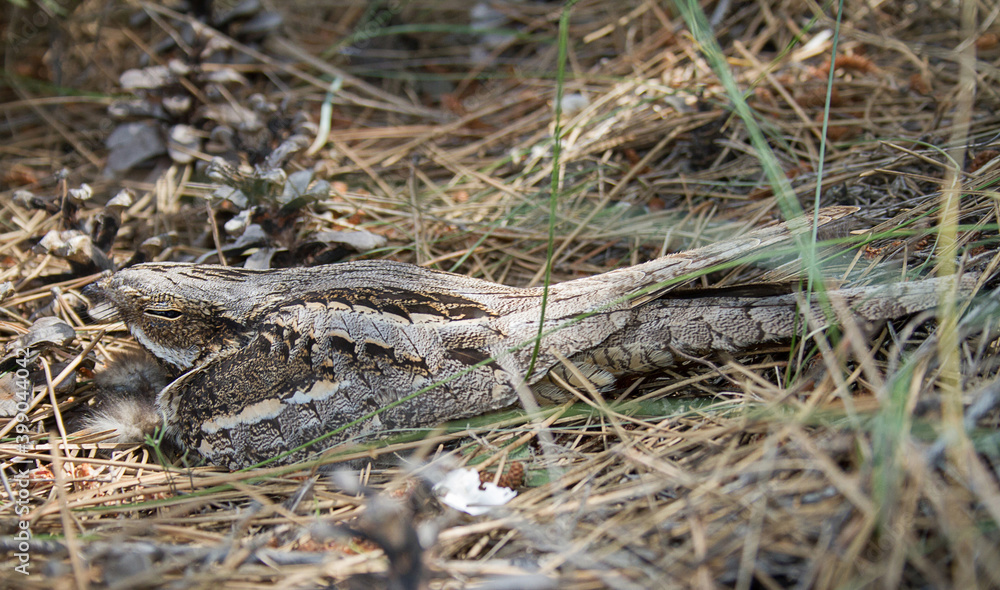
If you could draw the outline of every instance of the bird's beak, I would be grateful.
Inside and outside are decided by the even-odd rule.
[[[118,310],[107,294],[107,283],[110,278],[110,272],[99,280],[85,287],[82,291],[82,295],[91,303],[87,313],[94,319],[98,321],[104,321],[117,319],[118,314]]]

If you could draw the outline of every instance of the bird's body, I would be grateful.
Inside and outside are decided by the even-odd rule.
[[[572,360],[598,386],[610,385],[622,375],[646,372],[672,363],[672,353],[701,354],[715,350],[737,350],[792,336],[799,319],[794,295],[673,297],[670,290],[683,279],[775,246],[790,237],[785,223],[706,247],[667,256],[644,264],[555,285],[549,288],[540,347],[528,376],[542,312],[542,288],[513,288],[482,280],[391,261],[359,261],[310,268],[258,271],[207,265],[145,264],[122,270],[99,281],[88,293],[100,303],[91,315],[122,318],[139,343],[179,375],[158,394],[156,404],[170,430],[189,448],[213,463],[237,469],[281,455],[377,411],[382,411],[309,448],[285,456],[287,462],[349,438],[431,425],[514,405],[521,379],[551,401],[561,401],[567,394],[550,381],[552,370],[562,371],[560,358]],[[919,311],[935,305],[937,279],[887,287],[881,292],[867,288],[833,292],[866,320],[881,320]],[[849,215],[849,207],[821,211],[821,223]]]

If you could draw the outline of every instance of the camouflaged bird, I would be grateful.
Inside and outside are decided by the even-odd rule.
[[[552,375],[577,384],[581,374],[601,389],[613,386],[617,378],[670,366],[674,353],[699,355],[715,351],[735,351],[791,337],[802,323],[795,296],[674,295],[677,284],[708,270],[769,249],[790,239],[788,222],[694,250],[668,255],[646,263],[549,287],[541,344],[531,375],[527,375],[542,313],[542,289],[509,287],[474,278],[386,260],[365,260],[315,267],[265,271],[178,263],[141,264],[104,277],[84,292],[95,304],[90,314],[98,319],[121,318],[139,343],[178,376],[157,394],[155,404],[170,434],[212,463],[237,470],[276,457],[376,411],[383,411],[331,437],[279,459],[287,463],[347,439],[429,426],[514,405],[522,378],[541,397],[557,403],[570,396]],[[884,320],[934,307],[941,280],[932,279],[878,288],[831,291],[863,320]],[[837,207],[820,211],[821,225],[850,215],[855,208]],[[568,370],[560,358],[572,361],[580,373]],[[973,283],[966,279],[961,288],[967,292]]]

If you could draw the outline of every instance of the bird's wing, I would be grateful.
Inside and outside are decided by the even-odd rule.
[[[371,289],[368,294],[332,292],[288,303],[263,318],[247,345],[183,374],[160,393],[157,404],[186,447],[204,456],[208,461],[234,469],[246,467],[291,450],[376,411],[382,412],[283,460],[291,461],[350,437],[383,434],[396,430],[429,426],[452,419],[479,414],[510,405],[516,400],[511,374],[483,352],[491,342],[501,337],[490,325],[488,312],[479,315],[455,302],[452,311],[462,308],[461,317],[442,316],[423,303]]]

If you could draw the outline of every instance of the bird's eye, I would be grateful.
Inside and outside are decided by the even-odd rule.
[[[163,319],[167,319],[171,320],[179,318],[183,315],[181,312],[175,309],[147,309],[143,312],[148,315]]]

